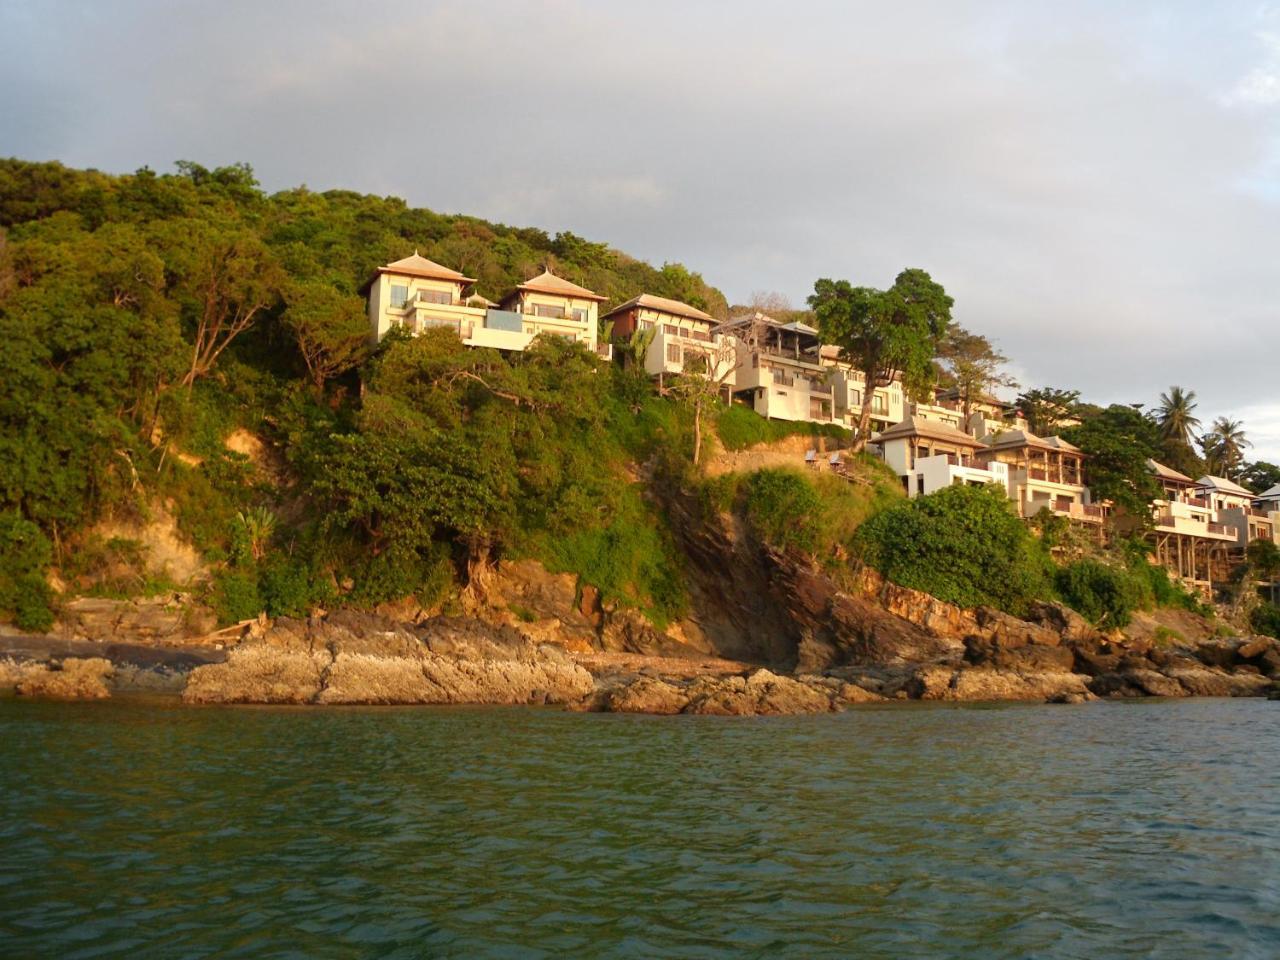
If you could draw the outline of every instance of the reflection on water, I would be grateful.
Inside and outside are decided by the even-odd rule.
[[[862,709],[838,716],[754,720],[570,715],[534,709],[192,709],[164,703],[49,704],[0,701],[0,955],[19,957],[905,957],[1280,957],[1280,703],[1202,700],[1056,707]]]

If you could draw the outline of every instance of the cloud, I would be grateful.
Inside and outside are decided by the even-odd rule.
[[[1266,50],[1264,61],[1249,71],[1224,98],[1228,105],[1242,105],[1271,106],[1280,103],[1280,36],[1265,32],[1261,32],[1256,36]]]
[[[655,261],[683,261],[740,302],[756,290],[777,290],[801,304],[820,275],[884,286],[904,266],[926,267],[955,296],[957,319],[1000,343],[1027,386],[1071,386],[1097,402],[1150,402],[1173,382],[1198,391],[1204,418],[1269,407],[1276,395],[1280,227],[1280,24],[1274,11],[1251,2],[1021,3],[925,0],[908,5],[817,0],[793,11],[762,0],[628,3],[578,0],[390,0],[375,7],[332,2],[184,4],[126,0],[110,5],[52,0],[0,8],[0,140],[7,152],[118,171],[190,158],[210,165],[247,159],[268,187],[348,188],[402,196],[414,204],[580,234]]]

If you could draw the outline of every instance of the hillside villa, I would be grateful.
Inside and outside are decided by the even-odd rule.
[[[1032,518],[1042,509],[1088,524],[1102,524],[1105,515],[1102,505],[1092,504],[1090,490],[1084,484],[1083,464],[1086,456],[1080,449],[1056,436],[1041,438],[1024,429],[1013,429],[985,438],[985,448],[979,451],[978,460],[989,467],[997,463],[1005,464],[1008,470],[1008,491],[1023,518]]]
[[[847,428],[855,429],[860,421],[863,403],[869,401],[872,405],[870,422],[872,432],[888,428],[902,421],[907,412],[903,387],[899,381],[867,391],[865,374],[840,358],[840,348],[824,344],[820,350],[821,362],[829,368],[829,381],[832,386],[836,419]]]
[[[928,420],[920,416],[911,416],[879,434],[878,441],[885,463],[899,476],[908,497],[924,496],[953,485],[961,484],[978,486],[997,484],[1007,492],[1009,476],[1007,464],[998,461],[986,462],[979,459],[977,452],[986,448],[983,442],[947,424]]]
[[[733,339],[718,331],[715,319],[700,309],[678,301],[647,294],[643,294],[623,303],[604,314],[602,320],[612,323],[612,334],[615,341],[629,340],[636,332],[654,331],[641,362],[648,374],[659,377],[685,372],[687,362],[700,360],[711,378],[732,389],[738,359]]]
[[[1239,543],[1237,530],[1220,519],[1218,511],[1195,480],[1157,461],[1148,460],[1148,465],[1162,489],[1163,497],[1152,502],[1154,528],[1149,536],[1156,560],[1187,586],[1207,591],[1227,576],[1229,564],[1228,552]]]
[[[416,335],[432,327],[452,329],[466,345],[522,352],[537,335],[558,335],[578,342],[608,358],[610,350],[598,348],[598,306],[605,298],[547,271],[517,286],[496,305],[478,295],[465,293],[477,280],[420,256],[415,250],[413,255],[380,267],[360,291],[367,295],[372,338],[380,341],[393,327],[401,327]]]
[[[733,395],[763,417],[783,420],[828,423],[834,421],[834,400],[832,387],[828,381],[828,369],[821,361],[818,335],[815,329],[799,322],[782,323],[758,311],[731,319],[719,328],[720,333],[734,338],[737,354],[737,366]]]

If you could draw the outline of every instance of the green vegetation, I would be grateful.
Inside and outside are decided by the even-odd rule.
[[[1253,630],[1260,634],[1280,638],[1280,606],[1270,602],[1263,602],[1253,609],[1250,615],[1250,624]]]
[[[735,404],[721,408],[716,421],[717,434],[725,450],[738,451],[756,445],[775,442],[793,436],[827,437],[839,441],[849,440],[849,431],[837,424],[822,424],[765,419],[746,406]]]
[[[919,396],[932,385],[936,376],[935,361],[942,341],[950,325],[953,300],[923,269],[907,269],[898,274],[892,286],[885,290],[855,286],[844,280],[819,279],[809,299],[823,342],[840,348],[842,357],[863,373],[867,393],[900,379],[909,395]],[[863,450],[870,437],[871,403],[864,403],[861,408],[859,423],[854,438],[854,450]]]
[[[706,480],[698,465],[704,427],[730,452],[794,436],[849,440],[842,427],[767,421],[740,405],[723,406],[703,381],[676,379],[660,397],[646,378],[555,338],[514,357],[465,347],[445,330],[367,343],[361,287],[377,266],[414,250],[479,278],[478,292],[493,299],[547,265],[617,303],[642,292],[679,299],[723,317],[724,296],[679,263],[654,268],[597,242],[410,208],[401,200],[303,188],[266,195],[244,165],[116,175],[0,159],[0,586],[0,612],[26,629],[45,629],[54,615],[53,573],[77,592],[123,597],[177,586],[149,566],[143,541],[93,532],[105,515],[144,523],[170,514],[209,570],[198,587],[224,623],[342,604],[372,606],[413,596],[426,608],[445,608],[500,559],[529,557],[598,589],[605,602],[641,610],[661,625],[688,610],[682,555],[654,495],[675,487],[697,492],[709,508],[735,511],[772,548],[809,554],[833,572],[860,555],[894,581],[964,605],[991,604],[1017,613],[1034,599],[1061,596],[1101,624],[1114,626],[1149,604],[1199,607],[1162,572],[1127,554],[1085,556],[1049,517],[1030,531],[995,491],[954,488],[909,502],[884,464],[851,455],[851,481],[825,471],[774,469]],[[994,346],[950,323],[951,298],[922,270],[905,270],[886,291],[818,280],[811,319],[877,385],[899,376],[912,394],[934,382],[940,359],[967,404],[991,385],[1009,384]],[[1171,390],[1158,417],[1125,406],[1089,407],[1070,391],[1036,391],[1023,396],[1038,425],[1081,419],[1063,434],[1086,451],[1093,490],[1141,519],[1155,490],[1144,459],[1174,453],[1193,466],[1194,393]],[[1270,485],[1276,468],[1242,461],[1247,442],[1237,422],[1214,425],[1205,455],[1228,472]],[[1069,553],[1074,561],[1059,569],[1050,558]],[[855,440],[866,441],[868,405]]]
[[[686,470],[693,442],[685,410],[653,396],[647,384],[562,345],[550,344],[511,360],[428,336],[409,343],[393,336],[371,357],[360,287],[377,266],[414,250],[478,277],[477,292],[494,299],[547,266],[617,302],[643,292],[677,298],[723,317],[724,296],[678,263],[656,269],[597,242],[409,208],[402,200],[303,188],[265,195],[246,165],[212,169],[182,162],[173,176],[145,170],[122,176],[0,159],[0,396],[0,609],[32,629],[49,624],[53,595],[44,578],[52,565],[84,591],[121,595],[158,585],[139,572],[147,558],[122,544],[94,546],[88,528],[107,512],[144,519],[162,502],[213,571],[205,594],[225,622],[268,613],[297,613],[330,602],[373,604],[411,594],[433,604],[501,555],[531,555],[596,585],[607,598],[670,618],[686,603],[675,553],[660,516],[635,481],[633,464],[655,458],[660,476]],[[237,428],[266,443],[270,470],[226,446]]]
[[[963,606],[991,605],[1013,613],[1023,612],[1031,601],[1048,596],[1052,565],[1047,551],[1014,513],[1011,502],[1001,491],[985,487],[952,486],[932,495],[905,501],[872,517],[858,532],[857,542],[862,558],[894,582]]]

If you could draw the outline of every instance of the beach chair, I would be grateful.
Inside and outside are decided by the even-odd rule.
[[[818,455],[818,451],[815,449],[809,449],[805,455],[805,465],[811,469],[819,469]]]

